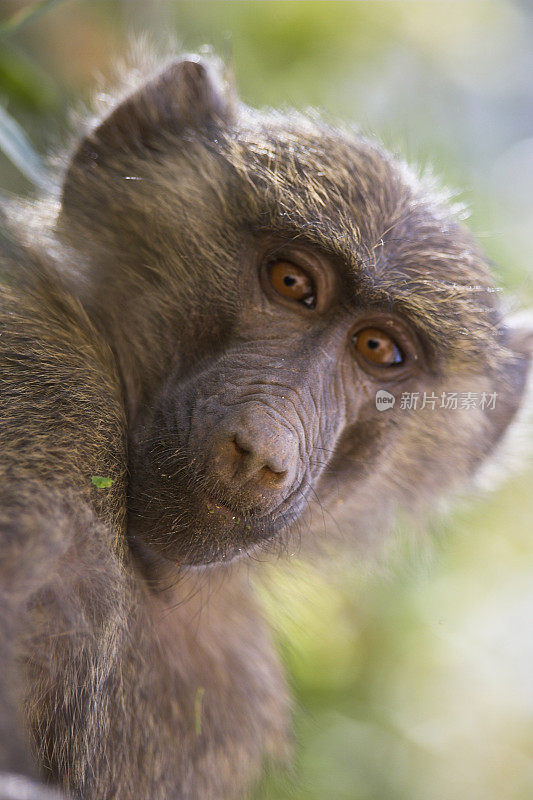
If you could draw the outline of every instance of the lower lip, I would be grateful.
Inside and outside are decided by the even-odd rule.
[[[237,523],[239,520],[238,514],[237,516],[234,511],[225,505],[211,499],[212,498],[206,497],[206,507],[209,515],[213,515],[222,516],[231,521]]]

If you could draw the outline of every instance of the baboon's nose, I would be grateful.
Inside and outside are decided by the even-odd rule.
[[[299,444],[295,434],[269,411],[260,410],[255,407],[223,421],[216,430],[212,456],[213,477],[222,484],[225,490],[231,492],[245,490],[248,495],[257,495],[259,499],[266,500],[286,491],[292,484],[297,474],[299,462]]]

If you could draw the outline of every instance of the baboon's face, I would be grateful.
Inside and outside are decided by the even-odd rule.
[[[130,418],[129,535],[147,557],[153,553],[183,564],[204,564],[226,559],[270,541],[279,541],[317,507],[322,527],[332,529],[344,507],[350,535],[363,536],[403,503],[412,509],[465,480],[493,449],[520,405],[529,364],[529,333],[514,332],[503,320],[487,265],[468,234],[453,218],[437,192],[377,146],[299,115],[259,114],[239,105],[216,65],[186,58],[177,60],[117,106],[79,145],[65,178],[58,232],[82,251],[88,265],[80,285],[88,310],[105,330],[119,360]],[[442,405],[442,392],[475,394],[477,405]],[[480,398],[498,392],[496,409]],[[419,393],[418,408],[401,402]],[[376,392],[385,392],[385,402],[377,403]]]
[[[132,427],[129,533],[145,546],[179,563],[197,564],[227,559],[272,540],[276,542],[318,502],[323,513],[366,482],[397,435],[406,411],[399,413],[400,393],[421,391],[436,363],[424,338],[406,315],[365,292],[362,275],[356,276],[339,259],[300,237],[251,232],[241,237],[241,256],[230,271],[209,286],[221,305],[234,309],[221,323],[215,312],[199,318],[198,330],[186,336],[202,343],[196,348],[182,348],[173,368]],[[377,410],[376,391],[384,390],[397,397],[397,409]],[[389,498],[376,496],[376,506]]]

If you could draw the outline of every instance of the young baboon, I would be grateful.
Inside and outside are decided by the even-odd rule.
[[[416,514],[470,479],[496,450],[523,403],[531,352],[531,329],[506,321],[486,260],[436,188],[372,142],[299,113],[257,112],[239,103],[223,70],[214,60],[185,57],[172,61],[120,101],[76,144],[57,197],[5,207],[2,215],[0,478],[1,593],[0,798],[43,800],[60,792],[87,800],[212,800],[242,797],[268,760],[287,757],[290,703],[280,667],[254,600],[247,573],[258,550],[281,550],[295,537],[304,544],[324,532],[323,509],[331,511],[347,538],[373,540],[402,508]]]

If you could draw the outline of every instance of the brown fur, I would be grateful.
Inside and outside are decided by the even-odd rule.
[[[1,653],[6,677],[0,684],[1,768],[33,778],[30,748],[43,777],[84,800],[242,797],[267,759],[287,757],[289,702],[281,670],[255,603],[245,561],[222,565],[238,551],[253,552],[323,529],[323,509],[332,511],[347,537],[374,539],[402,507],[415,512],[462,485],[496,449],[522,403],[531,349],[531,332],[512,329],[504,318],[485,259],[436,189],[374,143],[299,114],[259,113],[241,106],[217,63],[179,58],[125,98],[77,144],[63,179],[60,196],[32,207],[10,206],[3,221],[0,358],[1,535],[0,599],[5,628]],[[408,321],[424,344],[424,366],[401,387],[408,391],[498,391],[497,410],[375,413],[374,383],[338,357],[338,334],[362,307],[396,314]],[[230,411],[247,404],[250,398],[300,442],[299,489],[259,518],[248,512],[252,488],[234,488],[214,479],[202,453]],[[333,265],[344,294],[314,351],[315,332],[306,323],[274,316],[257,288],[248,290],[261,248],[295,241]],[[216,523],[201,515],[196,486],[219,492],[225,502],[242,506],[245,523]],[[113,477],[112,487],[100,489],[90,483],[93,475]],[[16,664],[24,664],[24,680],[16,681]],[[32,782],[35,800],[45,796]]]

